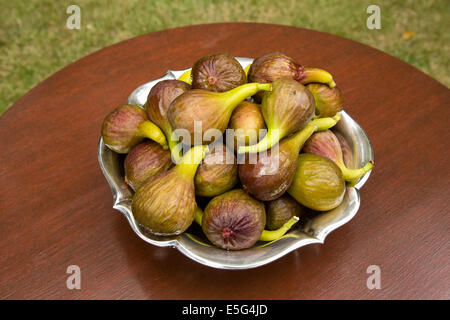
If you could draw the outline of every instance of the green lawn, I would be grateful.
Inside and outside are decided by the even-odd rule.
[[[290,25],[324,31],[348,38],[373,46],[397,57],[417,67],[449,87],[450,83],[450,5],[448,0],[360,0],[230,0],[215,1],[209,0],[160,1],[116,0],[82,0],[76,1],[56,0],[0,0],[0,108],[0,114],[36,84],[66,65],[98,49],[138,35],[173,27],[193,24],[230,21],[251,21]],[[381,7],[382,30],[370,30],[366,28],[367,6],[375,3]],[[81,30],[68,30],[65,26],[67,17],[66,8],[71,4],[78,4],[81,9]],[[405,32],[412,36],[406,37]]]

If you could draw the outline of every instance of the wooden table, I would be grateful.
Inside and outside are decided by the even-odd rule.
[[[377,50],[343,38],[310,30],[265,24],[234,23],[184,27],[147,34],[98,51],[66,67],[38,85],[19,100],[0,119],[0,298],[50,299],[182,299],[368,299],[450,298],[449,237],[450,226],[449,211],[450,171],[449,134],[450,90],[413,67]],[[109,111],[125,101],[134,88],[165,73],[169,69],[181,69],[191,66],[196,59],[204,55],[223,51],[239,56],[256,57],[268,51],[280,51],[295,58],[304,65],[321,67],[331,72],[344,94],[347,110],[366,131],[371,140],[375,155],[375,169],[361,192],[362,202],[358,215],[347,224],[329,235],[324,245],[311,245],[300,249],[266,266],[246,271],[229,271],[212,269],[190,260],[174,249],[154,247],[137,238],[120,212],[112,210],[112,195],[97,162],[97,146],[102,120]],[[81,290],[68,290],[66,285],[68,265],[78,265],[81,270]],[[369,290],[366,285],[369,265],[378,265],[381,271],[381,289]]]

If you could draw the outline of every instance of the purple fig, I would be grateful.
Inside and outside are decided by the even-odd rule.
[[[172,162],[170,153],[168,150],[164,150],[160,145],[153,141],[147,140],[133,147],[126,157],[124,162],[125,176],[125,181],[133,190],[137,190],[147,179],[161,172],[167,171],[172,166]]]
[[[266,216],[264,204],[252,198],[241,189],[229,191],[212,199],[206,207],[202,219],[202,228],[205,235],[214,245],[227,250],[239,250],[251,247],[258,241],[263,231],[266,221]]]
[[[268,129],[264,138],[254,145],[246,146],[242,146],[238,148],[238,153],[254,153],[264,151],[270,148],[283,138],[303,128],[312,118],[314,114],[314,99],[312,95],[303,85],[296,81],[291,79],[279,79],[272,83],[272,90],[265,93],[262,101],[261,110]]]
[[[353,153],[351,148],[347,140],[342,134],[337,131],[333,131],[333,132],[337,138],[340,144],[344,161],[344,164],[348,167],[353,168],[354,164]]]
[[[178,140],[172,138],[172,133],[173,131],[168,119],[167,114],[169,108],[172,101],[180,95],[190,90],[190,85],[182,81],[174,80],[162,80],[152,87],[148,95],[145,107],[149,120],[153,122],[158,126],[159,126],[164,133],[168,141],[169,147],[175,162],[178,162],[181,158],[181,148],[177,147]]]
[[[360,178],[369,171],[373,168],[373,162],[369,162],[363,167],[359,169],[351,169],[347,168],[345,164],[343,159],[341,147],[338,139],[335,135],[331,130],[327,130],[322,132],[318,132],[312,135],[306,142],[304,146],[302,151],[306,153],[316,154],[328,158],[336,163],[337,166],[341,169],[343,176],[346,181],[351,181],[356,180]]]
[[[237,150],[239,146],[245,146],[252,145],[258,143],[259,139],[263,137],[260,136],[260,130],[264,130],[266,128],[265,124],[264,119],[261,112],[260,106],[251,102],[243,101],[236,108],[233,112],[231,116],[229,124],[229,128],[234,130],[234,149]]]
[[[331,117],[335,115],[339,111],[343,110],[343,106],[344,102],[340,89],[336,86],[332,88],[326,85],[317,83],[307,84],[306,88],[313,94],[315,102],[315,113],[317,117]]]
[[[225,145],[222,144],[211,147],[211,152],[206,155],[198,167],[195,177],[195,189],[196,195],[207,197],[211,197],[219,195],[233,188],[236,184],[238,180],[238,170],[237,161],[233,151],[229,150]]]
[[[301,217],[305,210],[297,201],[287,194],[283,194],[282,196],[274,200],[270,201],[266,203],[266,228],[270,230],[275,230],[280,228],[294,216]]]
[[[228,125],[233,110],[244,100],[260,90],[271,90],[271,84],[264,84],[253,83],[240,86],[225,92],[219,93],[201,89],[193,89],[179,96],[171,103],[168,114],[168,117],[173,129],[183,131],[187,135],[182,137],[182,142],[187,145],[200,144],[208,143],[214,141],[218,134],[220,137],[225,131]]]
[[[225,92],[244,84],[247,83],[247,76],[239,62],[234,57],[227,53],[219,53],[205,56],[196,61],[191,71],[192,83],[192,87],[195,89],[203,89],[218,92]]]
[[[146,138],[152,139],[157,142],[165,148],[167,148],[167,144],[166,139],[162,131],[155,124],[148,120],[145,110],[137,106],[131,105],[124,105],[118,107],[105,117],[102,127],[102,136],[104,144],[112,150],[118,153],[128,153],[131,148],[139,143]]]
[[[179,163],[171,169],[149,178],[141,187],[139,187],[134,195],[132,203],[132,212],[137,222],[156,235],[176,235],[185,231],[193,222],[197,206],[195,198],[194,181],[194,177],[198,166],[204,155],[208,150],[208,146],[195,146],[185,153]]]

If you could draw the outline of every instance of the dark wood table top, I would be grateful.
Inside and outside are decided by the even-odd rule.
[[[234,23],[184,27],[147,34],[106,48],[85,57],[61,70],[38,85],[13,105],[0,119],[0,298],[85,299],[305,299],[368,299],[450,298],[449,237],[450,224],[449,211],[450,170],[449,136],[450,90],[413,67],[375,49],[343,38],[310,30],[265,24]],[[294,58],[304,65],[321,67],[331,72],[344,95],[347,111],[365,130],[371,140],[375,156],[375,169],[361,192],[361,206],[355,218],[328,236],[324,244],[303,247],[272,263],[255,269],[239,271],[216,270],[191,261],[175,249],[153,247],[136,236],[123,216],[112,208],[112,194],[97,162],[97,146],[103,117],[117,105],[124,103],[134,88],[165,73],[169,69],[186,69],[200,56],[223,51],[239,56],[256,57],[268,51],[280,51]],[[78,265],[81,270],[81,290],[68,290],[66,285],[68,265]],[[366,285],[369,265],[378,265],[381,271],[381,289],[369,290]]]

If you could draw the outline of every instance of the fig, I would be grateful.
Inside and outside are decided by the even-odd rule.
[[[294,177],[297,165],[298,154],[306,140],[317,130],[322,129],[327,129],[336,124],[340,117],[328,118],[316,119],[308,123],[305,128],[290,136],[280,141],[276,148],[271,148],[265,153],[258,153],[256,156],[256,161],[251,161],[248,154],[244,162],[239,165],[239,177],[244,190],[252,195],[259,200],[266,201],[272,200],[277,198],[287,191]]]
[[[182,134],[182,142],[187,145],[201,144],[213,142],[218,135],[221,136],[225,131],[228,125],[229,120],[234,109],[244,100],[258,91],[271,89],[271,84],[267,84],[251,83],[240,86],[228,91],[220,93],[201,89],[193,89],[184,93],[175,99],[171,104],[169,109],[168,116],[172,128],[178,131],[177,134]]]
[[[254,199],[240,189],[236,189],[215,197],[209,202],[205,209],[202,219],[202,229],[206,237],[216,246],[228,250],[239,250],[251,247],[258,241],[266,223],[266,216],[264,204]]]
[[[201,58],[194,63],[191,73],[192,81],[192,87],[195,89],[203,89],[218,92],[225,92],[244,84],[247,83],[247,77],[245,71],[237,60],[231,55],[227,53],[219,53],[210,55]]]
[[[118,107],[105,117],[102,126],[102,136],[104,144],[112,150],[118,153],[128,153],[130,149],[142,141],[146,138],[154,140],[166,149],[168,148],[165,136],[158,126],[148,120],[145,110],[137,106],[131,105],[124,105]]]
[[[344,164],[348,167],[352,168],[354,165],[353,154],[352,150],[349,145],[347,140],[342,134],[337,131],[333,131],[339,142],[341,148],[344,161]]]
[[[336,86],[335,85],[331,74],[324,70],[313,68],[305,68],[298,63],[292,58],[279,52],[270,52],[272,53],[267,53],[255,59],[251,65],[248,74],[248,78],[249,82],[268,83],[274,82],[276,80],[285,78],[288,79],[293,79],[303,84],[314,82],[325,83],[332,87]],[[258,93],[255,97],[256,101],[260,101],[262,97],[262,93]]]
[[[298,156],[297,167],[293,181],[287,192],[302,205],[311,209],[319,211],[327,211],[335,208],[342,203],[346,191],[345,181],[339,168],[334,162],[327,158],[314,154],[303,153]]]
[[[291,229],[291,227],[300,219],[296,216],[294,216],[289,219],[279,228],[275,230],[263,230],[259,238],[260,241],[272,241],[280,239],[285,233]],[[204,214],[202,210],[198,207],[197,206],[195,213],[195,219],[194,217],[195,222],[201,226],[202,226],[203,216]]]
[[[303,85],[292,79],[279,79],[272,83],[272,90],[264,93],[261,110],[268,129],[264,138],[260,140],[257,144],[248,146],[242,146],[238,148],[238,153],[254,153],[264,151],[271,147],[284,137],[301,129],[311,120],[314,114],[314,99],[312,95]]]
[[[168,150],[164,150],[159,144],[151,140],[147,140],[133,147],[126,157],[124,162],[125,178],[126,183],[135,191],[149,178],[161,172],[167,171],[172,166],[172,162],[170,153]]]
[[[317,83],[307,84],[306,88],[312,93],[315,101],[315,113],[317,117],[331,117],[343,109],[343,105],[344,101],[340,89],[336,86],[332,88],[326,85]]]
[[[280,228],[294,216],[301,217],[304,212],[304,209],[297,201],[287,194],[283,194],[282,196],[274,200],[270,201],[266,203],[266,228],[270,230],[275,230]]]
[[[306,153],[316,154],[328,158],[336,163],[337,166],[341,169],[343,176],[344,180],[349,181],[356,180],[360,178],[369,171],[373,168],[373,162],[369,162],[361,168],[357,169],[349,169],[344,163],[341,147],[338,139],[335,135],[331,130],[324,131],[315,133],[306,141],[302,151]]]
[[[194,181],[195,185],[195,191],[197,196],[211,197],[219,195],[233,188],[236,184],[238,180],[238,170],[236,157],[233,152],[229,150],[226,146],[221,143],[211,147],[211,152],[204,157],[197,170]]]
[[[181,94],[190,90],[190,85],[182,81],[174,80],[162,80],[152,87],[148,95],[145,107],[149,120],[159,126],[164,133],[168,141],[168,144],[172,154],[173,159],[176,163],[180,160],[182,155],[180,146],[178,146],[178,141],[173,133],[173,131],[167,117],[167,112],[172,101]]]
[[[132,212],[137,222],[156,235],[176,235],[182,233],[192,224],[197,206],[195,198],[194,182],[194,178],[197,168],[203,157],[208,150],[208,146],[195,146],[186,152],[179,163],[169,170],[149,178],[141,187],[139,187],[133,197],[132,204]]]
[[[229,128],[234,130],[234,151],[240,146],[245,146],[252,145],[257,143],[261,137],[260,134],[260,130],[264,130],[266,128],[264,120],[261,111],[260,106],[254,103],[247,101],[242,101],[236,108],[233,112],[231,116],[229,124]]]

